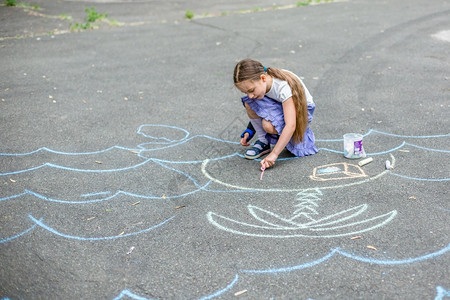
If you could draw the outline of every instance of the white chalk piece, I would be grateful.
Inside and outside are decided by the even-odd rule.
[[[389,160],[386,160],[385,167],[388,171],[391,167],[391,164]]]
[[[373,161],[373,159],[374,158],[370,157],[368,158],[367,158],[359,162],[358,163],[359,166],[363,166]]]

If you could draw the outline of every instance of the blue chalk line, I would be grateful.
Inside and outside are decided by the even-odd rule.
[[[0,153],[0,156],[24,156],[33,154],[41,151],[45,151],[56,154],[67,155],[90,155],[103,153],[115,149],[130,151],[149,151],[160,150],[179,145],[198,137],[202,137],[216,141],[238,145],[240,142],[231,141],[217,138],[205,135],[196,135],[191,137],[187,137],[191,134],[186,130],[182,128],[174,126],[158,124],[145,124],[139,126],[137,133],[147,138],[159,140],[164,140],[164,142],[149,142],[138,145],[138,148],[129,148],[116,145],[105,149],[96,151],[75,153],[59,151],[44,147],[25,153]],[[143,127],[161,127],[175,129],[184,132],[185,136],[181,139],[171,140],[165,137],[153,137],[142,132]],[[373,133],[377,133],[383,135],[402,138],[413,139],[423,139],[447,137],[450,136],[450,134],[419,136],[400,135],[379,131],[371,128],[367,133],[363,134],[364,137],[368,136]],[[316,142],[342,142],[343,138],[338,139],[316,139]],[[165,147],[153,149],[146,149],[143,145],[155,145],[153,144],[162,145],[169,145]]]
[[[434,300],[443,300],[445,296],[446,297],[450,297],[450,290],[447,290],[440,286],[437,286],[436,288],[436,292],[437,292],[436,296]]]
[[[30,232],[37,227],[37,224],[35,224],[31,226],[31,227],[24,231],[14,236],[7,238],[3,239],[0,239],[0,244],[2,244],[13,240],[23,236],[24,235]]]
[[[410,258],[401,260],[381,260],[358,256],[349,253],[341,250],[338,248],[333,249],[330,253],[319,259],[314,261],[294,266],[281,268],[276,268],[260,270],[242,270],[242,272],[247,273],[259,274],[270,273],[290,272],[296,270],[309,268],[319,264],[327,260],[332,257],[336,254],[339,254],[343,256],[354,260],[371,264],[384,265],[394,265],[409,264],[418,262],[430,259],[435,258],[446,253],[450,250],[450,243],[446,247],[438,251],[429,254],[414,258]]]
[[[370,135],[373,133],[377,133],[377,134],[389,136],[402,138],[413,139],[425,139],[434,138],[449,137],[450,133],[448,134],[431,135],[423,136],[400,135],[396,134],[388,133],[380,131],[373,129],[369,129],[365,134],[361,134],[365,137]],[[343,142],[344,138],[339,138],[341,139],[316,139],[317,142]]]
[[[95,170],[97,169],[83,169],[68,167],[63,166],[51,163],[46,163],[32,168],[10,172],[0,173],[0,176],[9,176],[37,170],[44,167],[54,168],[73,172],[94,173],[108,173],[125,171],[134,169],[145,165],[149,162],[162,162],[176,164],[198,164],[203,162],[205,160],[181,161],[172,161],[146,157],[145,155],[139,154],[140,157],[146,160],[131,166],[120,168]],[[397,151],[405,146],[409,146],[428,151],[444,153],[450,153],[450,150],[446,150],[430,148],[420,146],[409,143],[404,142],[400,145],[385,151],[371,153],[367,153],[368,156],[375,156],[388,154]],[[245,156],[241,154],[236,152],[231,154],[222,156],[220,157],[212,158],[209,160],[213,161],[225,159],[235,156],[243,157]],[[338,154],[344,154],[344,152],[339,150],[330,149],[330,148],[321,147],[317,149],[320,151],[326,151]],[[280,161],[295,159],[298,159],[298,157],[288,157],[277,159]],[[161,148],[157,148],[159,149],[154,150],[161,150]]]
[[[37,225],[50,232],[56,235],[66,238],[84,241],[90,241],[109,240],[128,237],[151,231],[162,226],[174,218],[176,216],[173,216],[158,224],[149,228],[136,232],[121,235],[105,237],[101,237],[89,238],[69,235],[61,233],[50,227],[41,221],[42,219],[38,220],[33,217],[33,216],[29,214],[29,218]]]
[[[126,296],[133,299],[138,300],[151,300],[155,298],[147,298],[139,296],[135,294],[128,290],[121,290],[123,291],[119,294],[120,295],[116,297],[112,300],[119,300]]]
[[[422,178],[412,177],[400,174],[394,173],[395,172],[390,172],[391,175],[403,178],[410,180],[421,181],[435,182],[439,182],[450,181],[450,178],[440,178],[436,179],[426,178]]]
[[[237,273],[234,278],[230,284],[229,284],[224,288],[210,295],[199,298],[199,300],[207,300],[215,298],[227,292],[237,283],[239,279],[239,275]],[[151,298],[147,298],[139,296],[131,292],[127,289],[128,290],[123,290],[119,295],[112,300],[119,300],[123,298],[125,296],[138,300],[152,300]]]

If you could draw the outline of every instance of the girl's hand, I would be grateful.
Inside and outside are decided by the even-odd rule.
[[[274,153],[275,152],[271,152],[268,156],[261,161],[261,166],[265,168],[267,168],[272,167],[275,163],[275,162],[278,157],[279,156]]]
[[[249,136],[249,133],[247,132],[245,133],[243,138],[241,138],[240,144],[243,146],[250,146],[250,145],[247,140]]]

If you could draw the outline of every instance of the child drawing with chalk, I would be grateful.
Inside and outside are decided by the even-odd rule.
[[[234,73],[234,85],[247,96],[241,98],[250,121],[248,128],[241,134],[241,145],[250,146],[249,141],[255,134],[258,138],[251,148],[246,151],[244,156],[248,159],[255,159],[268,154],[261,162],[262,170],[273,166],[278,157],[284,148],[297,157],[312,155],[318,152],[315,143],[315,137],[308,124],[312,121],[315,105],[312,97],[300,78],[290,71],[269,67],[265,67],[258,61],[251,59],[244,59],[235,66]],[[276,146],[271,149],[271,144]]]

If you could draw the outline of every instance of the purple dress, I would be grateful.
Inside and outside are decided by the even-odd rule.
[[[282,103],[265,96],[263,99],[251,99],[247,96],[241,97],[242,103],[247,103],[250,107],[257,115],[266,120],[271,122],[279,134],[281,133],[285,126],[284,116]],[[308,125],[302,142],[298,143],[295,143],[293,137],[288,143],[285,148],[298,157],[303,156],[312,155],[318,152],[318,150],[315,145],[315,139],[314,134]],[[309,124],[312,120],[315,107],[315,103],[308,103],[307,107],[308,109],[308,124]],[[270,144],[276,144],[280,135],[266,134],[266,137]]]

